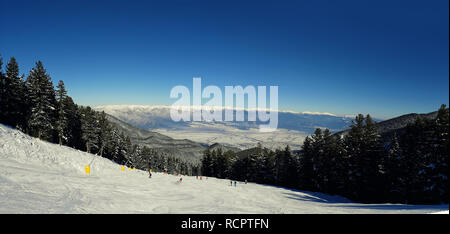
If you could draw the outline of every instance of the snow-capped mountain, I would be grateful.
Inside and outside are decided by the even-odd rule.
[[[278,129],[274,132],[259,132],[259,125],[266,122],[256,121],[218,121],[208,122],[182,121],[176,122],[171,119],[170,114],[170,106],[152,106],[130,105],[110,105],[108,106],[100,106],[93,108],[99,111],[103,111],[125,122],[142,129],[161,133],[176,139],[186,139],[210,145],[216,143],[244,149],[256,146],[258,142],[264,143],[265,147],[270,148],[281,148],[290,145],[292,149],[299,149],[306,136],[312,134],[316,128],[327,128],[334,132],[345,130],[351,124],[352,116],[339,116],[329,113],[305,112],[278,111]],[[248,115],[248,110],[244,110],[245,120]]]

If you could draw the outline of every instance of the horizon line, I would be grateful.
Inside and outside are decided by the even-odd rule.
[[[275,111],[281,113],[303,114],[312,115],[324,115],[336,117],[351,118],[355,118],[358,114],[337,114],[326,112],[301,111],[283,110],[274,109],[266,108],[240,108],[228,106],[213,106],[213,109],[221,109],[223,110],[228,109],[248,111],[268,111],[266,112]],[[102,105],[94,106],[93,109],[104,108],[115,108],[120,107],[143,108],[170,108],[174,107],[179,108],[188,107],[194,110],[200,110],[206,107],[212,107],[210,106],[193,106],[195,105],[187,106],[182,106],[160,105],[147,105],[127,104],[115,104],[111,105]],[[382,118],[377,118],[380,119]]]

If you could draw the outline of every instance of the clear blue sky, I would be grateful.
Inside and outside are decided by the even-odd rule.
[[[226,85],[279,85],[279,108],[286,110],[328,112],[340,114],[369,113],[376,117],[386,118],[412,112],[428,112],[436,110],[442,103],[449,104],[449,0],[400,1],[366,0],[344,1],[194,1],[190,0],[180,1],[10,1],[0,0],[0,52],[5,63],[13,55],[18,60],[22,73],[27,73],[37,60],[42,60],[55,84],[61,79],[66,83],[70,94],[78,104],[89,105],[124,104],[169,105],[176,101],[169,98],[170,89],[176,85],[192,86],[192,77],[202,77],[203,85],[216,85],[222,88]]]

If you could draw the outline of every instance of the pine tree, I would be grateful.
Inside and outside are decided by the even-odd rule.
[[[442,105],[438,111],[437,117],[433,123],[433,130],[430,143],[432,143],[426,147],[430,150],[429,156],[425,158],[426,172],[427,179],[425,184],[428,200],[431,203],[442,202],[448,202],[448,161],[449,135],[449,111],[446,107],[446,105]]]
[[[275,162],[275,155],[273,151],[266,148],[264,148],[262,152],[263,156],[262,157],[262,168],[260,174],[261,179],[261,183],[268,184],[274,184],[275,182],[274,176]]]
[[[125,148],[125,137],[123,133],[118,131],[115,127],[112,131],[111,136],[112,140],[108,148],[109,153],[112,161],[122,165],[126,164],[127,160]]]
[[[380,178],[381,174],[380,173],[381,160],[383,155],[383,149],[379,134],[377,129],[376,124],[372,119],[370,115],[366,115],[365,122],[364,131],[362,144],[362,151],[357,160],[358,161],[358,165],[362,174],[360,184],[361,182],[361,192],[360,196],[365,198],[370,202],[377,202],[377,199],[380,199],[380,195],[382,184]]]
[[[83,107],[79,110],[81,110],[81,119],[82,139],[84,140],[86,147],[86,152],[90,153],[95,151],[99,149],[98,135],[99,131],[99,130],[95,113],[89,106],[87,107]]]
[[[313,191],[317,188],[314,185],[313,177],[314,177],[313,161],[313,157],[312,140],[309,136],[307,136],[304,141],[301,152],[299,162],[299,180],[300,188],[310,191]]]
[[[64,135],[68,126],[67,117],[67,109],[66,104],[67,92],[65,88],[64,81],[60,80],[57,86],[56,94],[57,108],[57,112],[58,114],[56,124],[56,129],[58,133],[58,141],[61,146],[63,142],[63,138],[67,140],[67,136]]]
[[[282,152],[283,168],[281,175],[281,180],[283,185],[287,187],[294,188],[298,185],[298,159],[291,152],[289,145],[288,144]]]
[[[223,151],[219,148],[217,151],[216,159],[215,159],[214,163],[215,167],[214,165],[215,176],[218,178],[226,178],[229,176],[230,164],[230,160],[229,158],[230,154],[229,152],[225,154],[221,152]]]
[[[3,60],[0,54],[0,123],[6,123],[7,115],[6,116],[7,110],[6,112],[7,107],[6,96],[6,91],[5,86],[6,78],[3,72]]]
[[[100,151],[100,156],[102,156],[105,147],[111,139],[111,133],[112,127],[106,117],[105,111],[104,113],[103,111],[99,113],[97,122],[98,124],[99,131],[98,134],[98,139]]]
[[[213,169],[213,160],[211,151],[208,149],[204,151],[202,161],[202,175],[207,176],[211,176],[214,174]]]
[[[15,58],[12,56],[6,67],[6,74],[2,75],[1,95],[2,97],[0,101],[2,112],[0,116],[0,122],[6,124],[24,131],[25,126],[25,119],[24,108],[26,95],[25,94],[25,86],[21,76],[19,76],[19,67],[17,62]]]
[[[67,128],[64,130],[66,131],[63,135],[67,137],[66,141],[68,146],[81,150],[85,147],[82,138],[82,131],[81,116],[79,107],[75,104],[70,96],[68,96],[63,100],[64,104],[63,105],[65,109],[64,113],[66,117],[65,118],[67,122]]]
[[[334,194],[338,192],[342,188],[343,168],[343,159],[341,155],[342,152],[341,147],[339,144],[340,142],[336,137],[332,135],[329,129],[325,129],[323,136],[323,152],[322,152],[320,172],[322,183],[322,191],[330,194]]]
[[[312,164],[313,173],[312,178],[313,185],[315,189],[315,190],[322,191],[323,189],[323,179],[324,181],[323,174],[321,168],[323,167],[324,161],[324,156],[323,158],[324,152],[324,138],[322,130],[319,128],[317,128],[311,138],[312,140],[311,144]]]
[[[41,61],[36,62],[36,67],[31,70],[26,82],[28,91],[29,100],[31,104],[31,115],[29,119],[29,126],[34,134],[39,138],[43,138],[51,140],[53,136],[53,132],[55,128],[53,125],[55,119],[56,101],[55,94],[52,82],[49,76],[43,66]]]
[[[380,189],[379,176],[382,153],[381,141],[374,122],[368,114],[365,119],[363,115],[359,114],[355,119],[348,134],[345,136],[345,146],[348,157],[348,181],[351,189],[349,194],[350,198],[358,200],[364,199],[367,202],[372,202],[379,198],[378,193]]]
[[[403,203],[406,195],[405,193],[406,189],[406,169],[404,154],[400,146],[398,138],[396,133],[394,133],[387,147],[386,153],[382,163],[382,171],[384,175],[385,188],[384,191],[386,191],[385,198],[390,201]]]
[[[403,151],[405,155],[404,159],[405,173],[405,178],[407,178],[405,186],[405,203],[423,203],[425,195],[423,190],[426,186],[427,168],[426,170],[427,163],[427,159],[430,155],[431,137],[432,139],[430,126],[431,126],[430,120],[419,117],[412,123],[407,125],[405,133],[402,137],[401,143],[403,144]]]

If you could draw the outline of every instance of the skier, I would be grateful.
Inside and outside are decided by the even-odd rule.
[[[230,180],[230,186],[233,186],[233,182],[234,181]]]
[[[245,184],[247,184],[247,179],[245,179]]]
[[[180,176],[179,182],[181,183],[182,182],[182,178]]]
[[[149,178],[153,177],[152,176],[152,174],[150,170],[149,172]]]
[[[234,187],[236,187],[236,181],[234,181]]]

